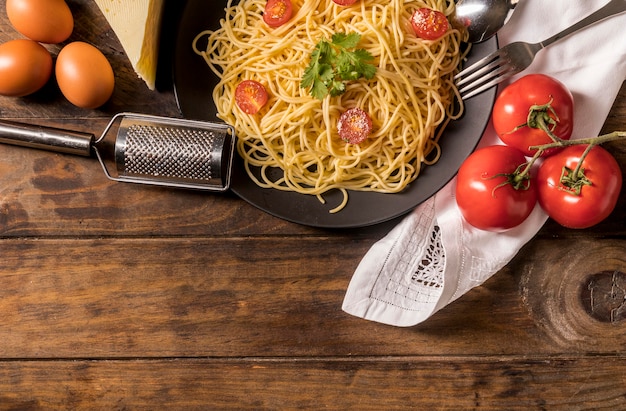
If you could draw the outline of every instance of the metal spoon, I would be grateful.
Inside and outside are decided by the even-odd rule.
[[[507,22],[515,8],[519,0],[459,0],[456,4],[456,14],[455,19],[461,25],[466,27],[469,33],[469,43],[476,43],[484,41],[490,38]]]

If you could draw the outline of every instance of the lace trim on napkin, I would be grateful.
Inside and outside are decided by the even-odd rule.
[[[445,253],[441,237],[441,229],[436,223],[434,216],[434,202],[418,216],[419,220],[414,224],[410,224],[409,232],[403,234],[398,237],[389,251],[370,294],[370,298],[408,310],[416,311],[424,309],[424,305],[433,305],[438,301],[443,291],[443,287],[445,263]]]

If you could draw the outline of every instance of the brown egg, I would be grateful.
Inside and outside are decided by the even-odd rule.
[[[6,10],[8,19],[16,30],[25,36],[35,41],[50,44],[59,43],[64,41],[71,35],[74,25],[74,21],[71,11],[64,0],[6,0]]]
[[[64,96],[74,105],[84,108],[97,108],[107,102],[113,93],[115,80],[112,68],[108,60],[96,47],[84,42],[72,42],[61,49],[57,57],[55,69],[56,79],[59,87]]]
[[[43,87],[47,82],[52,74],[53,62],[51,54],[40,44],[34,41],[26,39],[12,40],[0,45],[0,95],[19,97],[31,94]]]

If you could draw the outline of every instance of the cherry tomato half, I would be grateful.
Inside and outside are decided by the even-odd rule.
[[[279,27],[288,21],[291,17],[293,12],[293,8],[291,0],[268,0],[265,7],[263,15],[263,19],[267,25],[273,28]]]
[[[418,8],[413,14],[411,18],[411,24],[416,35],[421,38],[427,40],[435,40],[443,36],[447,31],[449,27],[448,21],[445,15],[439,11],[428,8]]]
[[[341,6],[349,6],[355,3],[358,0],[333,0],[334,3]]]
[[[573,108],[574,104],[571,92],[559,81],[549,76],[541,74],[531,74],[523,77],[507,86],[495,100],[492,117],[494,128],[497,134],[504,143],[517,148],[530,157],[536,152],[528,147],[551,143],[552,139],[543,129],[533,127],[536,121],[544,121],[549,128],[553,128],[552,132],[559,138],[566,140],[570,139],[573,129]],[[535,111],[533,119],[529,119],[529,110],[534,106],[545,106],[541,110]],[[560,149],[551,149],[544,152],[544,157],[555,153]]]
[[[251,114],[255,114],[268,102],[268,94],[264,86],[260,83],[254,80],[245,80],[239,83],[235,91],[235,101],[238,106],[244,113]]]
[[[503,231],[514,227],[520,224],[530,215],[537,201],[537,192],[534,179],[530,178],[522,181],[519,188],[508,182],[511,175],[515,173],[522,165],[526,163],[526,159],[522,152],[512,147],[501,145],[494,145],[479,149],[470,155],[462,164],[457,175],[456,200],[461,213],[467,222],[477,228],[490,231]]]
[[[571,187],[562,182],[562,175],[570,175],[576,168],[587,145],[574,145],[566,148],[554,155],[547,158],[538,169],[537,180],[540,205],[551,218],[563,226],[570,228],[588,228],[600,222],[609,216],[615,207],[621,190],[622,182],[622,176],[619,165],[612,155],[600,146],[593,147],[585,157],[580,169],[584,174],[585,180],[579,180],[580,193],[576,194]]]
[[[346,110],[340,117],[337,126],[339,137],[346,142],[352,144],[358,144],[364,141],[369,136],[372,131],[372,121],[368,113],[357,107]]]

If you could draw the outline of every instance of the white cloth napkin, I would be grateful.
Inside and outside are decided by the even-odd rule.
[[[389,234],[372,246],[357,268],[347,290],[342,307],[345,312],[365,319],[396,326],[413,326],[427,319],[433,314],[489,278],[509,262],[524,244],[534,236],[548,218],[538,205],[529,218],[519,226],[503,233],[496,233],[478,230],[464,222],[457,207],[454,196],[455,178],[434,196],[419,206],[399,223]],[[530,67],[500,87],[526,74],[541,73],[553,76],[565,84],[573,92],[575,104],[573,138],[591,137],[598,134],[626,76],[626,38],[621,31],[626,24],[626,13],[620,13],[563,39],[540,52]],[[539,42],[576,22],[606,4],[607,0],[572,1],[568,0],[521,0],[507,25],[498,34],[500,46],[516,41]],[[490,124],[483,135],[479,145],[501,144]]]

